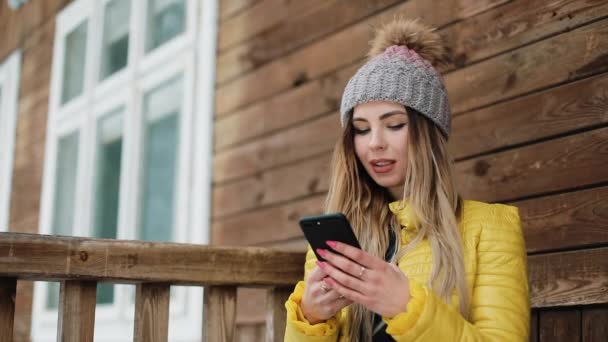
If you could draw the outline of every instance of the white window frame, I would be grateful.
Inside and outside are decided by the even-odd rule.
[[[12,186],[13,163],[15,155],[15,141],[17,124],[19,87],[20,81],[21,53],[19,49],[6,58],[4,62],[0,63],[0,139],[0,232],[9,230],[10,201]]]
[[[138,198],[141,169],[142,131],[144,127],[143,101],[146,93],[174,77],[181,75],[183,100],[179,117],[175,208],[173,241],[203,244],[209,244],[211,189],[213,114],[218,0],[187,0],[185,32],[145,54],[145,25],[147,0],[132,0],[129,37],[129,52],[127,66],[100,82],[99,77],[103,28],[103,10],[108,0],[76,0],[58,14],[55,34],[40,218],[39,233],[51,234],[57,149],[59,139],[75,130],[79,130],[76,188],[91,191],[76,191],[73,236],[90,236],[92,223],[93,181],[97,137],[96,120],[123,106],[122,131],[123,136],[117,233],[119,239],[135,239],[139,210]],[[169,334],[171,341],[201,341],[203,292],[201,287],[174,287],[171,296]],[[95,341],[132,341],[134,308],[130,300],[133,295],[133,286],[115,285],[114,304],[96,305]],[[61,106],[65,36],[84,20],[88,20],[83,92]],[[46,309],[47,282],[35,282],[32,322],[32,341],[56,341],[57,311]]]

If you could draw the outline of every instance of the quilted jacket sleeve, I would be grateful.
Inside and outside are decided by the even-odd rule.
[[[332,318],[326,321],[314,325],[309,323],[304,316],[300,305],[302,297],[304,293],[305,285],[305,281],[299,281],[297,285],[285,304],[287,316],[285,336],[284,340],[291,342],[305,341],[326,342],[335,342],[338,338],[338,324],[341,313],[339,312]],[[309,245],[306,257],[304,280],[306,280],[309,273],[313,270],[316,265],[316,257]]]
[[[464,319],[457,310],[448,305],[425,286],[412,283],[412,298],[418,297],[417,303],[408,307],[406,312],[391,318],[383,318],[387,325],[387,332],[398,341],[528,341],[530,315],[526,251],[517,208],[503,205],[491,205],[492,209],[483,218],[482,229],[477,250],[477,269],[471,301],[471,322]]]

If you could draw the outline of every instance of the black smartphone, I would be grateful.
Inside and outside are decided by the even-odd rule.
[[[334,213],[332,214],[325,214],[317,216],[304,217],[300,219],[299,224],[305,236],[312,248],[318,260],[324,261],[326,260],[315,251],[319,248],[332,250],[325,242],[328,240],[338,241],[352,246],[361,249],[357,239],[347,218],[341,213]]]

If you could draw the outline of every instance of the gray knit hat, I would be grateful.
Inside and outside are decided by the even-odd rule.
[[[397,19],[383,27],[376,32],[369,55],[371,59],[359,69],[355,75],[350,79],[343,93],[340,111],[341,115],[341,123],[344,128],[349,119],[355,106],[364,103],[374,101],[387,101],[396,102],[413,109],[428,118],[438,126],[448,138],[450,131],[451,114],[446,89],[441,76],[434,66],[440,65],[446,61],[446,51],[438,34],[431,28],[426,26],[415,20]]]

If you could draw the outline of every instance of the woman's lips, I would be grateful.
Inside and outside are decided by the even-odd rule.
[[[375,173],[380,174],[388,173],[388,172],[392,171],[395,165],[395,160],[382,159],[378,159],[376,160],[372,160],[370,163]]]

